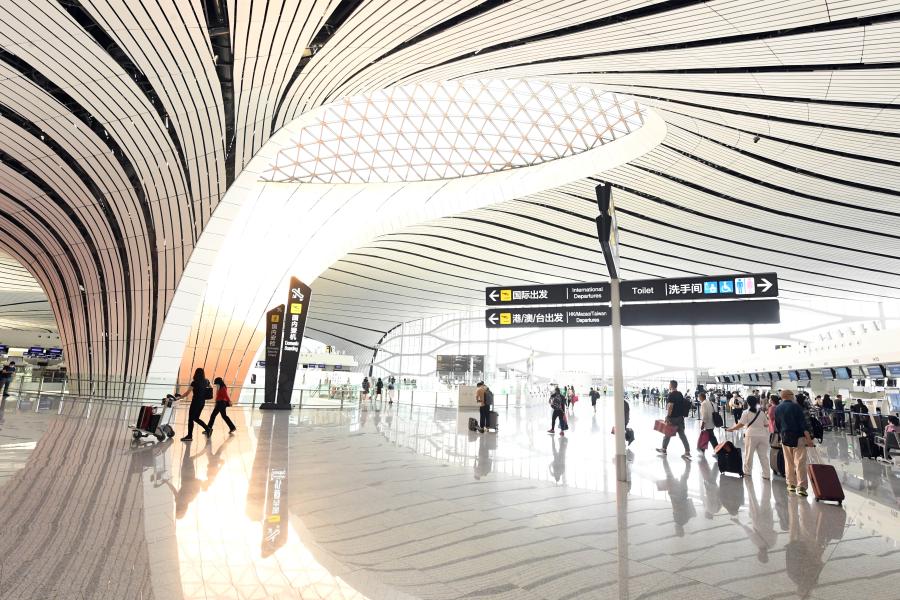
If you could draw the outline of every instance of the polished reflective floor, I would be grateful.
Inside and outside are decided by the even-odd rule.
[[[138,407],[96,402],[36,405],[9,398],[0,416],[0,599],[173,598],[535,598],[900,598],[900,469],[858,459],[850,437],[829,433],[819,458],[838,466],[848,498],[842,508],[787,494],[782,480],[766,481],[759,470],[746,479],[720,475],[713,459],[685,461],[676,438],[666,459],[656,455],[660,435],[651,430],[658,409],[634,405],[631,424],[638,437],[629,450],[630,483],[615,481],[611,405],[603,399],[595,416],[589,406],[578,406],[566,438],[548,435],[549,413],[545,406],[500,408],[501,426],[498,434],[471,434],[455,409],[383,405],[344,411],[263,412],[237,408],[230,411],[238,430],[232,437],[220,422],[209,441],[198,432],[192,443],[181,443],[186,411],[177,412],[175,440],[134,442],[126,426],[135,420]],[[690,421],[689,439],[696,440],[696,422]]]

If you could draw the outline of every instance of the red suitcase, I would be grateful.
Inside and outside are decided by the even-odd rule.
[[[654,424],[654,429],[659,432],[663,433],[665,436],[670,437],[674,436],[677,432],[677,428],[675,426],[668,424],[663,420],[656,420]]]
[[[845,498],[844,493],[835,468],[831,465],[825,464],[808,464],[807,468],[810,482],[816,501],[820,501],[837,502],[840,506]]]

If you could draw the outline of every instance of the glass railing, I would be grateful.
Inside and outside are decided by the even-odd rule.
[[[117,380],[90,381],[71,378],[63,381],[29,374],[18,374],[9,385],[8,394],[27,405],[33,404],[36,410],[58,405],[58,400],[65,398],[143,403],[147,404],[162,400],[167,395],[188,390],[189,382],[140,382]],[[384,389],[380,398],[374,395],[374,389],[364,398],[360,385],[342,384],[329,385],[322,383],[315,385],[300,385],[292,390],[291,405],[296,408],[340,409],[364,405],[370,407],[392,404],[409,407],[456,408],[459,404],[459,391],[454,389],[444,390],[423,390],[408,388],[392,390]],[[255,408],[265,401],[265,389],[263,385],[229,386],[229,393],[235,405]],[[513,393],[494,393],[494,409],[531,405],[545,400],[543,392],[537,394],[525,389],[519,396]],[[463,402],[464,406],[474,406],[474,397],[471,402]]]

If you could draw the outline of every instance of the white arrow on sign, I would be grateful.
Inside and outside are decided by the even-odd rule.
[[[764,293],[768,291],[773,285],[771,282],[764,278],[761,278],[760,283],[760,285],[762,293]]]
[[[497,320],[497,314],[495,313],[490,313],[488,319],[491,324],[496,324]]]
[[[489,295],[489,297],[492,301],[496,301],[497,299],[497,290],[493,290]]]

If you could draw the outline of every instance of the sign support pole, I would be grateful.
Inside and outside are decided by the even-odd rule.
[[[620,282],[618,278],[611,278],[611,297],[613,376],[613,398],[615,427],[616,467],[617,481],[628,482],[628,475],[625,439],[625,426],[624,403],[625,394],[622,361],[622,351],[621,336],[622,326],[621,321]]]

